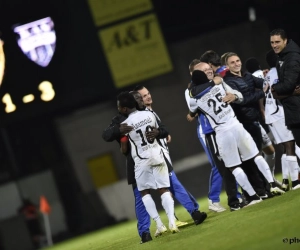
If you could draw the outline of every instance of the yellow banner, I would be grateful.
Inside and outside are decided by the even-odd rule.
[[[164,74],[172,71],[172,63],[159,26],[158,20],[154,14],[150,14],[145,16],[99,31],[99,34],[102,44],[110,69],[114,83],[117,88],[121,88],[140,81]]]
[[[93,183],[96,188],[100,188],[107,185],[111,184],[117,181],[118,179],[114,164],[113,159],[111,154],[103,154],[105,155],[98,156],[88,160],[87,165],[88,163],[88,167]]]
[[[91,12],[94,20],[95,26],[101,26],[125,18],[145,12],[150,10],[153,8],[151,0],[88,0]]]

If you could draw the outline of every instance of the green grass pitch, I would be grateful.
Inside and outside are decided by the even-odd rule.
[[[45,248],[45,250],[95,250],[110,249],[114,250],[119,249],[178,249],[182,250],[197,249],[207,250],[220,249],[224,250],[243,249],[255,250],[268,249],[276,250],[285,249],[300,249],[300,190],[290,191],[283,195],[272,198],[255,205],[231,213],[229,209],[221,213],[215,213],[208,210],[207,198],[198,199],[201,210],[208,213],[208,217],[202,225],[195,226],[190,216],[182,206],[176,206],[175,211],[180,220],[190,222],[187,226],[180,228],[180,233],[172,234],[169,232],[144,244],[139,244],[140,239],[137,233],[136,225],[136,221],[129,221],[99,230],[55,245],[51,247]],[[160,213],[162,219],[166,226],[169,224],[165,214],[162,210]],[[226,208],[226,196],[222,192],[221,199],[221,203]],[[155,230],[155,222],[151,223],[151,234],[153,237]]]

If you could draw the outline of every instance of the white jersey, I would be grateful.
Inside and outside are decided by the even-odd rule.
[[[259,78],[264,79],[264,75],[262,70],[258,70],[253,73],[251,74],[254,76]]]
[[[136,165],[150,165],[148,166],[157,165],[163,163],[164,161],[161,150],[161,148],[156,139],[152,141],[147,140],[145,133],[153,127],[158,128],[158,123],[157,125],[156,117],[151,112],[147,111],[136,111],[128,115],[130,116],[122,123],[127,123],[128,125],[134,127],[132,131],[128,133],[129,140],[131,145],[131,151],[132,157]]]
[[[264,86],[268,83],[269,83],[270,87],[268,92],[266,93],[265,110],[265,123],[268,124],[272,124],[272,123],[284,118],[284,111],[282,105],[280,101],[276,99],[274,99],[271,91],[272,85],[277,83],[278,81],[278,76],[276,68],[271,68],[271,69],[265,77]]]
[[[169,156],[170,152],[169,154],[169,149],[167,145],[167,139],[165,138],[161,138],[163,139],[159,139],[158,142],[161,147],[163,151],[163,152],[168,159],[171,164],[172,164],[171,160]],[[147,110],[154,114],[155,117],[157,121],[161,122],[160,118],[159,117],[153,110],[146,108],[146,110]]]
[[[223,87],[225,88],[226,92],[234,94],[239,98],[233,102],[235,103],[241,103],[243,100],[243,95],[238,91],[233,89],[223,81]],[[185,97],[189,111],[191,108],[191,102],[193,106],[196,105],[197,105],[195,99],[190,97],[189,89],[186,89],[185,92]]]
[[[222,99],[226,94],[225,88],[224,88],[223,84],[219,84],[221,85],[216,85],[208,88],[190,100],[190,111],[195,114],[199,110],[205,114],[209,121],[212,127],[216,131],[225,131],[229,129],[233,125],[239,123],[232,108],[229,104],[223,102]]]
[[[191,98],[189,93],[189,89],[186,89],[185,92],[185,97],[187,104],[187,105],[190,110],[190,102]]]

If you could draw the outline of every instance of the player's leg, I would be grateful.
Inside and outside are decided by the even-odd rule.
[[[153,177],[153,170],[150,166],[136,165],[135,166],[135,177],[137,185],[138,190],[140,191],[142,197],[142,201],[144,205],[146,210],[152,219],[155,221],[157,229],[155,234],[155,238],[156,237],[167,231],[167,230],[162,221],[157,210],[155,203],[150,193],[150,189],[157,189],[156,183],[154,178]]]
[[[215,132],[211,133],[206,135],[206,142],[207,148],[209,153],[220,173],[223,179],[226,195],[227,193],[228,201],[228,207],[229,205],[231,211],[235,211],[240,209],[241,205],[239,199],[238,189],[236,180],[229,169],[225,167],[224,163],[220,155],[217,145]]]
[[[169,173],[170,183],[170,188],[169,188],[173,195],[178,201],[181,205],[182,204],[185,208],[190,214],[194,221],[196,225],[200,224],[205,220],[207,216],[206,213],[202,212],[199,211],[199,205],[195,198],[192,195],[192,194],[187,191],[178,179],[174,171],[173,171]]]
[[[275,183],[269,166],[265,160],[258,151],[261,148],[257,147],[262,145],[261,132],[259,125],[259,123],[253,122],[249,128],[251,128],[252,135],[250,132],[248,134],[246,130],[244,130],[244,136],[239,138],[239,149],[242,155],[242,160],[248,160],[252,158],[253,158],[256,165],[266,181],[267,181],[269,185],[265,185],[268,191],[269,189],[272,194],[282,194],[285,192],[284,191],[277,187]],[[255,152],[257,152],[258,153],[254,156]],[[258,141],[260,136],[260,142]],[[255,144],[257,148],[255,150]],[[254,140],[255,137],[257,141]]]
[[[174,191],[172,177],[173,169],[169,153],[167,152],[163,152],[163,155],[168,168],[169,176],[170,185],[169,189],[171,193],[173,198],[175,197],[180,203],[181,203],[175,196],[175,192]],[[184,226],[188,224],[187,222],[180,221],[176,215],[175,212],[174,214],[176,221],[176,226],[179,227]],[[198,208],[198,204],[196,200],[195,199],[196,205]],[[192,204],[188,204],[191,206],[192,206]],[[177,188],[177,186],[174,187]]]
[[[133,184],[132,187],[135,199],[135,209],[137,221],[137,226],[138,232],[141,238],[141,243],[144,243],[148,241],[151,241],[152,239],[150,232],[150,228],[149,230],[151,224],[150,217],[143,203],[141,194],[138,190],[136,184]]]
[[[169,221],[169,228],[172,233],[180,232],[179,231],[175,223],[174,208],[174,201],[171,194],[169,189],[170,185],[168,170],[167,166],[165,162],[161,164],[156,166],[152,166],[153,172],[154,181],[155,181],[158,191],[161,196],[161,203],[165,211]]]
[[[297,146],[300,147],[300,124],[294,124],[292,125],[291,125],[288,127],[292,132]]]
[[[229,169],[225,167],[224,163],[221,158],[218,150],[217,143],[215,137],[215,132],[212,133],[208,134],[207,134],[205,138],[208,152],[219,172],[221,174],[224,185],[225,191],[227,195],[228,201],[228,206],[230,207],[231,211],[234,211],[240,209],[240,205],[237,187],[237,183],[234,177]]]
[[[290,189],[289,188],[289,183],[288,178],[290,175],[290,177],[292,181],[292,189],[295,188],[300,188],[298,177],[299,173],[299,166],[297,160],[295,149],[296,149],[296,145],[294,139],[293,133],[286,127],[284,118],[273,123],[270,127],[271,130],[275,140],[277,143],[281,143],[284,147],[284,153],[282,156],[282,170],[283,180],[282,187],[286,190]]]
[[[270,167],[274,182],[275,182],[277,186],[281,187],[281,183],[276,179],[274,175],[275,169],[275,149],[274,147],[271,139],[263,126],[260,124],[261,131],[262,137],[262,150],[264,158]],[[265,125],[266,129],[270,132],[269,128]]]
[[[216,133],[216,139],[220,154],[224,162],[226,167],[229,168],[238,183],[249,195],[250,201],[248,205],[252,205],[262,201],[257,195],[250,183],[244,171],[239,166],[241,163],[241,157],[239,151],[238,144],[242,133],[241,124],[238,124],[241,126],[235,126],[228,130],[224,133]]]
[[[250,134],[256,145],[259,152],[260,154],[262,151],[262,147],[263,143],[262,132],[261,127],[259,122],[255,121],[254,122],[244,123],[243,124],[244,127],[246,131]],[[262,165],[258,165],[260,166],[257,166],[259,170],[259,174],[261,177],[261,178],[264,183],[266,190],[270,190],[270,188],[271,188],[269,184],[270,182],[265,176],[262,172],[262,169],[259,167]],[[260,158],[261,157],[257,158],[260,159]],[[255,164],[257,165],[256,162]]]
[[[284,143],[284,144],[286,151],[286,160],[290,177],[292,182],[292,188],[290,189],[294,190],[300,188],[300,183],[298,179],[299,169],[299,167],[296,155],[295,154],[295,141],[293,140],[294,141],[289,141]]]
[[[207,147],[205,139],[206,136],[202,133],[202,127],[198,124],[197,131],[198,138],[206,154],[211,165],[211,171],[209,179],[209,189],[208,193],[209,209],[216,212],[222,212],[226,210],[225,208],[220,205],[220,194],[222,190],[222,177],[219,172],[218,168],[217,168]]]

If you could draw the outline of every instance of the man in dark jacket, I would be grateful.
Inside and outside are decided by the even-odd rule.
[[[240,104],[233,103],[232,106],[236,115],[238,120],[242,123],[244,127],[250,134],[253,138],[260,152],[262,148],[262,136],[259,121],[260,113],[258,100],[265,96],[265,92],[268,88],[263,89],[263,79],[255,77],[249,72],[242,74],[241,69],[242,64],[239,57],[236,53],[230,52],[226,54],[225,62],[229,70],[225,75],[224,80],[230,87],[241,92],[244,98]],[[262,198],[266,198],[271,195],[270,193],[266,195],[260,193],[264,189],[261,181],[263,178],[259,172],[263,173],[263,169],[259,166],[255,160],[256,165],[251,161],[247,161],[243,163],[243,167],[250,181]],[[274,180],[268,180],[271,186],[271,188],[266,181],[264,186],[273,193],[283,193],[282,189],[276,188]],[[250,167],[246,167],[246,165],[253,165]]]
[[[276,54],[278,55],[278,59],[276,67],[278,74],[279,82],[275,85],[272,86],[273,95],[276,94],[280,96],[286,96],[280,100],[283,106],[285,115],[285,120],[286,124],[293,134],[297,145],[300,146],[300,95],[293,95],[294,89],[299,88],[300,82],[300,49],[298,45],[292,40],[288,40],[285,31],[281,29],[274,29],[270,34],[270,40],[271,46]]]

